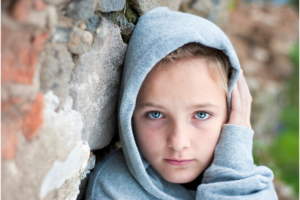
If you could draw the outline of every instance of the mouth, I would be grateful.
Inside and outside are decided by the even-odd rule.
[[[192,162],[193,160],[194,162],[194,159],[186,160],[172,159],[164,159],[166,162],[172,165],[186,165]]]

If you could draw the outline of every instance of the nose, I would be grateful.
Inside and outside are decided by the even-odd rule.
[[[183,123],[180,124],[178,123],[176,124],[174,124],[170,129],[170,131],[167,143],[168,147],[172,148],[176,151],[181,151],[184,149],[189,147],[190,145],[190,140],[189,135],[187,130],[187,126]]]

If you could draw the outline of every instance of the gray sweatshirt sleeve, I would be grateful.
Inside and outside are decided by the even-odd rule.
[[[240,199],[245,200],[251,199],[256,200],[262,199],[263,200],[271,200],[278,199],[273,184],[273,173],[269,168],[262,166],[257,166],[253,163],[252,150],[253,130],[249,128],[241,126],[224,124],[222,130],[219,141],[216,147],[213,161],[210,167],[205,172],[202,180],[202,184],[197,187],[197,200],[209,199],[236,200]]]

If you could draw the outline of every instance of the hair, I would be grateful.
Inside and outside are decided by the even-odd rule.
[[[169,54],[156,64],[157,67],[165,66],[166,64],[173,63],[178,60],[184,58],[202,58],[207,64],[209,72],[211,76],[222,88],[225,92],[226,96],[228,96],[228,81],[231,75],[231,65],[229,59],[222,50],[219,50],[214,48],[208,47],[198,43],[188,43],[172,52]]]

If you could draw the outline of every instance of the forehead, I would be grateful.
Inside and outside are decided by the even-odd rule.
[[[199,103],[199,101],[214,101],[225,98],[225,95],[222,89],[219,85],[213,78],[210,73],[208,69],[207,62],[200,58],[186,58],[161,66],[155,66],[150,72],[147,76],[143,83],[138,96],[138,101],[142,101],[150,99],[157,100],[171,101],[179,100]]]

